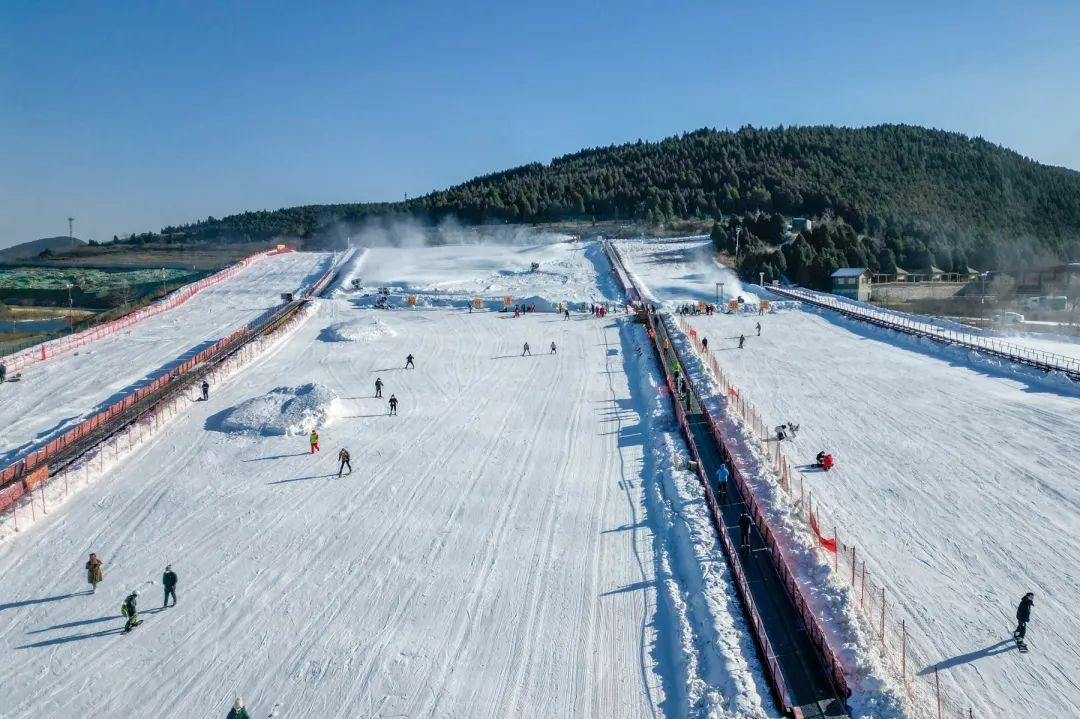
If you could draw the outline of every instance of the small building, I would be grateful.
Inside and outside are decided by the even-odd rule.
[[[927,278],[928,281],[937,282],[943,281],[945,277],[945,272],[940,268],[933,265],[930,265],[926,272]]]
[[[860,301],[869,301],[871,293],[871,282],[872,272],[867,268],[840,268],[831,274],[832,284],[832,293]]]
[[[792,233],[797,234],[804,230],[808,232],[812,231],[812,220],[805,218],[798,217],[792,219],[790,224]]]
[[[974,281],[979,279],[981,275],[979,271],[969,266],[968,266],[963,274],[967,281]]]

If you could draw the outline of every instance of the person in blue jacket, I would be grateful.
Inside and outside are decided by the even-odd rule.
[[[717,472],[716,479],[717,477],[718,495],[721,502],[725,501],[729,476],[729,471],[726,463],[721,465]]]

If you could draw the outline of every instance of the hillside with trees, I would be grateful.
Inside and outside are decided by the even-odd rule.
[[[719,247],[737,223],[748,236],[749,263],[782,272],[776,253],[778,216],[814,218],[815,230],[782,251],[785,265],[794,258],[800,269],[820,258],[814,274],[837,262],[885,267],[938,265],[947,271],[971,266],[980,270],[1080,258],[1080,173],[1038,163],[982,139],[912,126],[885,125],[870,128],[804,127],[719,131],[704,129],[656,142],[640,142],[592,149],[488,175],[402,203],[323,205],[239,214],[136,236],[129,241],[257,241],[287,236],[327,241],[335,228],[371,217],[404,213],[432,223],[450,215],[465,223],[626,220],[652,224],[691,218],[719,221],[713,233]]]

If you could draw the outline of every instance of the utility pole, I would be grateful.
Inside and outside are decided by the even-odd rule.
[[[71,242],[72,249],[74,249],[75,244],[73,232],[73,223],[75,218],[69,216],[67,219],[69,224],[69,238]]]
[[[65,285],[68,291],[69,299],[69,309],[68,314],[69,328],[69,332],[73,332],[73,297],[72,292],[73,286],[70,282]]]
[[[763,271],[759,271],[759,286],[764,287],[763,276]]]

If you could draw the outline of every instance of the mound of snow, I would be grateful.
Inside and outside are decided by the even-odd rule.
[[[321,332],[321,338],[325,341],[341,342],[346,341],[369,341],[382,337],[393,336],[397,333],[385,322],[379,319],[336,323],[328,326]]]
[[[327,420],[337,414],[339,398],[332,390],[319,383],[309,383],[296,387],[276,387],[265,395],[249,399],[227,412],[221,422],[222,429],[229,432],[257,433],[263,435],[303,435],[326,424]]]

